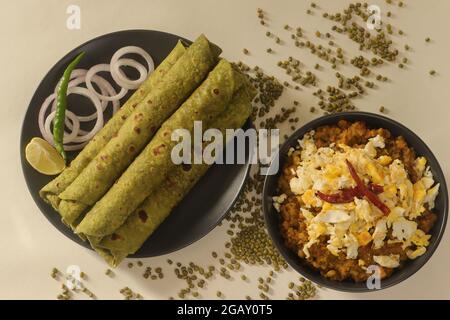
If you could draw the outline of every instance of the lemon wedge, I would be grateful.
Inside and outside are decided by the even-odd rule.
[[[34,169],[43,174],[48,175],[54,175],[58,174],[64,170],[65,166],[65,162],[61,155],[57,152],[55,148],[45,140],[37,137],[35,137],[30,141],[26,147],[25,152],[26,158],[28,162]]]

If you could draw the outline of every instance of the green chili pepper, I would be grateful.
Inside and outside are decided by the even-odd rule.
[[[61,154],[64,160],[66,160],[66,156],[63,145],[64,129],[65,119],[65,115],[67,103],[67,91],[70,78],[72,72],[86,53],[82,52],[68,65],[63,74],[59,83],[57,91],[56,104],[56,108],[54,120],[53,135],[54,142],[56,150]]]

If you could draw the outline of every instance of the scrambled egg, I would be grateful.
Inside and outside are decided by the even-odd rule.
[[[283,202],[287,199],[287,195],[285,194],[280,194],[282,195],[272,197],[274,207],[278,212],[280,211],[280,207]]]
[[[363,148],[354,148],[344,145],[316,148],[313,138],[315,131],[310,131],[299,141],[301,161],[294,173],[295,177],[290,180],[290,189],[297,197],[302,205],[301,212],[306,221],[309,240],[303,248],[306,258],[310,256],[309,249],[323,234],[328,236],[327,248],[333,255],[345,254],[348,259],[358,259],[358,248],[372,243],[375,249],[381,248],[387,243],[401,243],[409,258],[414,259],[425,253],[431,237],[419,229],[414,219],[422,215],[426,207],[432,210],[440,185],[435,183],[425,157],[418,157],[413,166],[420,180],[413,184],[410,180],[403,163],[386,155],[377,157],[377,149],[385,149],[385,142],[382,136],[371,138]],[[356,185],[347,167],[346,160],[350,161],[365,184],[372,183],[383,187],[383,192],[377,196],[390,210],[389,216],[384,215],[378,208],[365,198],[355,198],[350,203],[334,204],[323,201],[317,195],[317,191],[327,194],[335,194],[346,188],[354,188]],[[399,266],[399,255],[374,256],[374,261],[381,266],[392,268]],[[283,194],[274,198],[274,207],[278,210],[287,196]],[[388,233],[393,237],[387,240]]]
[[[400,256],[398,255],[390,255],[388,256],[374,256],[373,258],[376,263],[383,267],[391,268],[395,268],[399,266],[400,258]]]

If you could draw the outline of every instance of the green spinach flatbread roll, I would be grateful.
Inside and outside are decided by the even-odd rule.
[[[76,178],[59,196],[61,200],[58,209],[62,217],[69,225],[74,226],[78,219],[87,208],[95,204],[111,187],[129,165],[148,143],[161,125],[191,94],[202,82],[217,62],[220,49],[213,45],[202,35],[191,45],[140,103],[134,105],[134,110],[126,120],[120,129]]]
[[[188,194],[191,189],[207,171],[210,165],[206,164],[193,164],[189,169],[180,165],[176,166],[159,187],[145,199],[143,203],[127,218],[125,222],[112,233],[98,240],[93,247],[105,260],[110,266],[114,267],[118,266],[125,257],[136,252],[148,238],[169,215],[175,206]],[[253,92],[248,92],[246,88],[243,88],[237,92],[228,108],[213,121],[211,127],[220,130],[224,135],[225,129],[236,129],[242,127],[246,120],[250,115],[252,110],[251,103],[253,96]]]
[[[179,41],[171,52],[150,75],[144,83],[134,93],[129,99],[84,148],[70,164],[61,174],[46,185],[40,191],[40,195],[45,201],[49,203],[58,211],[60,200],[58,195],[68,187],[88,164],[110,140],[118,131],[128,117],[134,110],[133,105],[141,102],[144,98],[155,86],[163,77],[167,72],[183,54],[186,50],[183,44]],[[70,211],[70,208],[65,209]],[[68,214],[70,217],[72,214]]]
[[[94,206],[86,215],[74,231],[81,236],[86,236],[91,243],[95,243],[98,239],[112,233],[123,224],[128,217],[163,181],[175,166],[171,159],[171,150],[178,143],[171,138],[173,132],[178,129],[185,129],[192,133],[195,121],[202,121],[205,130],[211,124],[212,120],[225,110],[231,101],[234,94],[244,85],[246,78],[240,73],[236,71],[228,61],[222,59],[204,81],[169,119],[165,121],[154,137],[111,188]]]

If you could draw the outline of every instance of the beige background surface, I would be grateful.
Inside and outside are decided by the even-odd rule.
[[[136,268],[129,270],[125,265],[118,269],[114,280],[104,277],[105,264],[95,255],[70,241],[49,224],[37,208],[27,190],[20,167],[19,150],[19,137],[22,120],[30,99],[39,82],[52,65],[74,47],[94,37],[117,30],[138,28],[162,30],[193,39],[202,32],[223,48],[225,57],[236,60],[241,59],[253,66],[255,63],[284,80],[283,75],[274,64],[292,54],[311,67],[319,61],[307,51],[295,49],[283,29],[284,23],[305,28],[307,38],[316,30],[326,32],[332,25],[320,18],[322,10],[314,15],[305,15],[309,1],[284,1],[142,0],[121,1],[117,0],[76,1],[44,0],[21,0],[17,1],[0,1],[0,38],[3,44],[0,53],[0,91],[1,111],[0,130],[3,141],[0,156],[2,185],[0,195],[1,210],[0,215],[0,298],[34,298],[53,299],[59,291],[59,284],[49,277],[50,269],[55,266],[63,270],[70,264],[76,264],[89,274],[88,286],[101,298],[120,299],[119,289],[126,285],[150,299],[164,299],[176,293],[182,285],[167,267],[164,281],[145,281]],[[393,80],[356,103],[361,110],[376,111],[381,104],[389,110],[389,116],[400,121],[420,135],[428,144],[440,161],[446,176],[450,181],[450,62],[449,20],[450,0],[407,0],[405,9],[391,6],[380,0],[370,2],[380,5],[384,14],[389,7],[393,14],[393,24],[405,31],[406,36],[394,38],[401,48],[407,42],[412,48],[406,70],[401,70],[395,66],[383,66],[381,72]],[[319,299],[450,298],[450,233],[447,232],[434,256],[415,276],[393,288],[370,294],[349,294],[326,290],[320,290]],[[183,261],[213,261],[208,252],[222,248],[225,240],[225,228],[217,228],[206,237],[185,249],[170,255],[143,261],[153,266],[164,265],[167,258]],[[214,298],[219,287],[227,298],[242,298],[247,294],[257,296],[255,279],[268,269],[245,266],[245,272],[252,275],[252,284],[214,280],[201,295],[205,298]],[[309,113],[308,109],[315,101],[309,89],[300,92],[286,91],[278,105],[290,106],[295,98],[304,106],[299,112],[301,124],[317,116]],[[286,39],[287,44],[278,46],[264,36],[264,31],[256,18],[256,7],[264,8],[268,13],[270,29]],[[66,30],[66,8],[70,3],[81,6],[82,28],[78,31]],[[298,277],[293,270],[278,276],[273,297],[283,298],[287,295],[287,282]],[[342,36],[336,39],[348,52],[347,57],[359,53],[355,45]],[[341,9],[348,1],[316,1],[320,8]],[[333,80],[333,73],[329,70],[317,72],[322,85]],[[269,46],[277,50],[275,54],[269,56],[265,51]],[[434,77],[428,75],[429,69],[437,69],[438,75]],[[243,46],[251,51],[250,57],[242,54]],[[427,45],[424,40],[429,35],[433,41]]]

